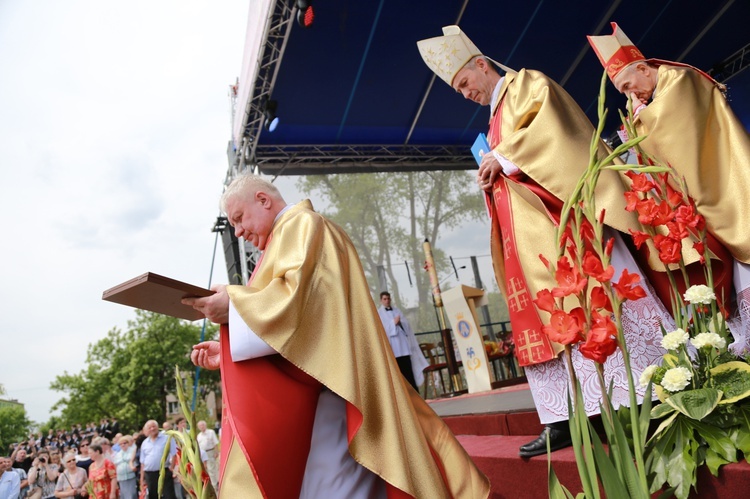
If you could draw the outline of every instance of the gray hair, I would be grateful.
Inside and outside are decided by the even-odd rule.
[[[238,197],[248,198],[260,190],[262,190],[272,197],[283,201],[283,198],[277,188],[270,182],[257,175],[251,174],[243,174],[232,181],[221,196],[220,203],[220,208],[222,212],[226,213],[226,207],[228,202],[231,198]]]

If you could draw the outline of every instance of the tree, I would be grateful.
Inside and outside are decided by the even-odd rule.
[[[423,241],[428,238],[432,244],[436,267],[445,268],[447,260],[439,245],[441,230],[452,228],[468,220],[481,218],[484,211],[482,197],[477,191],[472,174],[465,171],[424,172],[305,176],[298,181],[297,187],[306,194],[317,192],[329,203],[325,215],[343,227],[351,238],[360,256],[373,296],[379,292],[378,268],[382,267],[388,275],[395,301],[403,304],[393,270],[397,262],[408,261],[413,271],[420,309],[418,329],[435,329],[435,322],[428,274],[422,270],[424,263]]]
[[[176,364],[183,371],[194,369],[189,357],[192,346],[199,341],[201,327],[178,319],[149,312],[136,311],[136,321],[128,321],[128,330],[123,332],[116,328],[110,331],[106,337],[88,347],[86,368],[78,374],[63,373],[50,384],[52,389],[68,394],[54,405],[53,409],[61,409],[61,421],[66,425],[96,421],[103,417],[116,417],[122,421],[124,427],[138,428],[148,419],[162,420],[166,413],[166,395],[175,390],[174,369]],[[214,388],[218,383],[218,372],[207,371],[201,373],[201,383]],[[216,335],[216,327],[208,327],[207,340]]]
[[[25,410],[22,405],[13,405],[0,406],[0,448],[3,452],[9,448],[10,444],[23,441],[27,438],[31,424],[32,424],[28,418]]]

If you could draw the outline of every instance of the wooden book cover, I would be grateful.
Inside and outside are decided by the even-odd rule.
[[[113,287],[103,292],[102,299],[113,302],[174,317],[193,321],[204,318],[203,314],[191,307],[182,304],[181,299],[188,297],[203,297],[213,295],[213,291],[152,273],[148,272],[144,274]]]

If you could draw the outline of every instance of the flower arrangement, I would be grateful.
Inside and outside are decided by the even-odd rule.
[[[689,195],[684,179],[668,164],[664,172],[648,176],[635,170],[626,174],[632,180],[631,189],[626,195],[629,210],[637,212],[644,231],[632,232],[636,246],[652,241],[664,266],[671,285],[671,303],[676,329],[663,334],[662,346],[666,352],[661,366],[652,366],[643,373],[639,381],[642,386],[653,385],[662,404],[652,408],[652,419],[663,419],[647,446],[647,470],[653,477],[650,489],[652,493],[668,485],[676,497],[685,499],[696,485],[698,468],[705,464],[716,477],[721,465],[737,461],[740,453],[750,459],[750,365],[727,349],[731,337],[725,318],[726,313],[715,293],[711,246],[706,233],[706,224]],[[693,255],[701,263],[704,284],[691,284],[686,259]],[[644,162],[653,162],[635,145]],[[678,277],[687,288],[681,295]],[[631,127],[628,134],[635,136]],[[631,121],[623,120],[627,127]]]
[[[722,464],[737,461],[741,453],[750,461],[750,364],[727,350],[729,335],[724,311],[714,289],[711,259],[715,257],[707,236],[705,221],[687,193],[685,182],[671,166],[654,164],[637,145],[646,137],[638,137],[621,114],[631,139],[614,150],[609,156],[597,161],[597,146],[606,114],[604,107],[604,74],[599,99],[599,127],[591,142],[591,163],[563,208],[558,236],[559,248],[558,260],[553,264],[542,258],[558,286],[537,293],[536,306],[551,315],[544,331],[553,341],[563,344],[574,391],[569,398],[570,427],[577,463],[585,497],[600,497],[600,486],[608,497],[647,497],[661,490],[685,499],[696,484],[698,467],[706,464],[715,476]],[[639,283],[639,276],[624,270],[615,284],[611,263],[612,241],[603,239],[603,212],[596,212],[593,192],[602,169],[622,170],[630,180],[630,189],[625,195],[628,210],[637,214],[642,230],[630,230],[637,249],[649,244],[664,266],[671,291],[670,304],[676,327],[668,332],[662,325],[664,355],[662,365],[648,366],[637,381],[647,390],[642,407],[638,408],[628,352],[623,338],[621,312],[624,301],[640,299],[645,294]],[[609,448],[607,452],[592,428],[583,409],[583,398],[569,357],[573,346],[595,363],[602,391],[602,419]],[[630,391],[630,406],[613,411],[602,372],[605,360],[619,348],[623,353]],[[612,159],[633,147],[646,165],[611,165]],[[558,481],[550,465],[550,497],[573,497]],[[687,267],[690,261],[702,266],[702,284],[689,284],[697,276]],[[664,420],[648,440],[649,419]],[[652,385],[661,403],[651,409]]]
[[[638,407],[628,351],[624,339],[622,325],[622,306],[626,301],[642,299],[646,294],[640,283],[640,276],[624,270],[614,283],[615,271],[610,262],[615,240],[604,236],[604,211],[597,212],[594,200],[594,193],[599,176],[604,169],[630,168],[635,165],[613,166],[612,161],[643,139],[634,139],[621,145],[604,158],[599,158],[598,150],[606,112],[604,108],[605,74],[602,78],[599,101],[599,125],[591,141],[590,164],[579,181],[572,196],[563,205],[558,232],[558,259],[554,264],[539,255],[557,283],[556,287],[538,292],[535,302],[538,308],[550,314],[549,322],[543,329],[552,341],[565,345],[565,357],[572,380],[573,392],[569,398],[570,430],[579,473],[585,497],[599,498],[603,489],[607,497],[650,498],[645,459],[646,435],[651,404],[650,397],[645,397],[642,409]],[[607,452],[585,413],[582,391],[570,357],[575,346],[584,357],[594,362],[602,394],[602,421],[609,447]],[[619,348],[622,353],[629,386],[629,406],[614,411],[604,378],[604,362]],[[549,497],[574,497],[559,482],[549,465]],[[661,171],[655,167],[647,167],[644,171]]]

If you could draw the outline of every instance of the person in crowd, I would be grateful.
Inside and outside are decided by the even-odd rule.
[[[92,460],[91,464],[88,471],[88,478],[92,486],[95,499],[117,499],[117,474],[115,466],[110,460],[105,457],[103,447],[98,443],[91,443],[89,450],[89,454]]]
[[[561,353],[565,347],[549,340],[544,332],[542,319],[533,301],[539,291],[556,287],[557,283],[540,261],[540,254],[553,263],[557,261],[556,235],[563,204],[570,197],[589,162],[590,146],[595,130],[581,109],[564,89],[541,72],[525,69],[516,72],[487,58],[457,26],[443,27],[443,36],[422,40],[417,43],[422,59],[431,70],[465,98],[490,109],[489,150],[481,160],[476,180],[486,196],[491,215],[491,250],[497,282],[508,302],[516,356],[524,368],[540,419],[546,428],[540,436],[518,449],[523,458],[546,453],[548,444],[553,451],[570,445],[567,396],[570,379]],[[648,366],[660,362],[663,351],[659,345],[662,337],[658,317],[668,327],[671,319],[659,299],[649,293],[646,298],[624,304],[623,319],[625,339],[631,350],[647,353],[631,360],[635,378]],[[605,237],[615,239],[612,261],[617,277],[626,269],[631,273],[641,274],[621,235],[640,227],[634,214],[626,211],[622,178],[615,171],[605,171],[600,176],[596,191],[596,208],[604,212]],[[586,414],[598,414],[600,410],[599,388],[594,363],[583,359],[578,348],[573,348],[573,355],[585,397]],[[613,404],[629,405],[628,389],[622,357],[612,356],[605,368],[605,379],[614,382]],[[606,155],[606,147],[600,142],[599,154]],[[637,395],[640,401],[644,393],[641,388]]]
[[[221,205],[236,233],[264,253],[247,286],[215,286],[213,296],[182,300],[222,327],[220,340],[196,344],[191,358],[198,367],[222,370],[224,410],[230,415],[222,432],[222,475],[220,483],[222,497],[243,497],[263,492],[268,497],[372,497],[391,493],[413,497],[483,498],[489,495],[489,484],[444,423],[405,381],[391,353],[355,248],[342,229],[314,211],[308,199],[294,206],[288,205],[274,185],[258,176],[246,174],[235,179],[224,192]]]
[[[615,22],[611,24],[613,31],[611,35],[589,36],[588,40],[616,89],[632,101],[633,125],[640,136],[647,136],[638,146],[653,160],[673,167],[683,178],[700,214],[704,215],[708,232],[707,247],[717,257],[712,259],[713,283],[719,303],[732,315],[728,323],[736,342],[729,348],[739,355],[750,353],[750,240],[746,232],[750,222],[750,203],[745,202],[745,194],[750,191],[750,135],[732,110],[725,97],[726,88],[703,71],[682,63],[657,59],[647,59]],[[702,266],[692,265],[688,269],[691,284],[705,283]]]
[[[429,364],[422,353],[412,329],[400,309],[392,305],[390,292],[384,291],[380,293],[381,305],[378,309],[378,314],[401,372],[405,378],[417,391],[424,381],[423,371]]]
[[[59,465],[52,463],[49,453],[45,450],[40,450],[33,462],[28,474],[29,492],[26,496],[30,499],[48,499],[54,496],[56,483],[59,473]]]
[[[63,456],[63,460],[64,471],[59,475],[55,489],[55,498],[72,498],[76,499],[89,496],[85,485],[88,482],[86,470],[77,466],[76,455],[72,451]]]
[[[35,454],[29,455],[27,453],[27,448],[30,448],[32,452],[36,451],[34,447],[30,442],[27,442],[16,446],[12,455],[11,454],[12,463],[12,467],[15,472],[19,474],[20,480],[20,497],[24,498],[29,490],[28,476],[28,472],[35,458]]]
[[[169,437],[160,432],[158,424],[155,420],[149,420],[144,424],[143,432],[146,437],[141,445],[140,452],[140,480],[141,488],[148,488],[148,499],[159,499],[158,492],[159,475],[162,468],[162,456]],[[175,499],[174,486],[172,475],[172,458],[176,452],[174,440],[172,441],[170,450],[164,466],[164,479],[161,497],[169,499]]]
[[[112,437],[110,437],[110,440],[114,440],[114,436],[115,436],[121,432],[120,425],[117,418],[116,417],[112,417],[110,422],[109,425],[109,430],[112,435]]]
[[[62,452],[61,454],[61,449],[57,448],[53,448],[50,452],[50,462],[57,467],[58,471],[62,469],[63,468],[61,460]]]
[[[91,441],[85,437],[80,443],[78,449],[78,453],[76,457],[76,465],[81,468],[83,468],[88,474],[88,470],[92,462],[89,452]]]
[[[27,474],[31,467],[34,460],[35,454],[29,455],[25,446],[17,445],[11,457],[13,460],[12,467],[18,469],[23,469]],[[32,451],[35,452],[35,449]]]
[[[7,499],[19,499],[21,487],[20,486],[20,478],[19,474],[15,473],[12,468],[12,458],[5,456],[0,456],[0,498]]]
[[[140,457],[140,451],[143,441],[147,438],[142,431],[140,431],[133,434],[133,446],[136,448],[135,453],[131,459],[130,466],[131,464],[131,469],[135,472],[138,477],[140,477],[141,466]]]
[[[92,440],[92,445],[95,444],[99,445],[102,449],[102,452],[105,458],[110,461],[113,461],[114,453],[110,442],[107,438],[103,437],[98,437]]]
[[[207,428],[206,421],[202,420],[197,423],[198,434],[197,439],[201,450],[205,452],[207,457],[207,471],[214,488],[218,491],[218,477],[219,473],[218,460],[218,438],[214,430]]]
[[[114,455],[113,463],[116,468],[118,485],[120,492],[120,499],[136,499],[138,494],[138,484],[136,472],[131,466],[131,462],[133,459],[136,451],[134,443],[133,437],[129,435],[124,435],[118,440],[120,449]]]
[[[112,440],[112,444],[111,447],[113,453],[119,452],[120,448],[119,442],[122,437],[122,433],[116,433]]]

